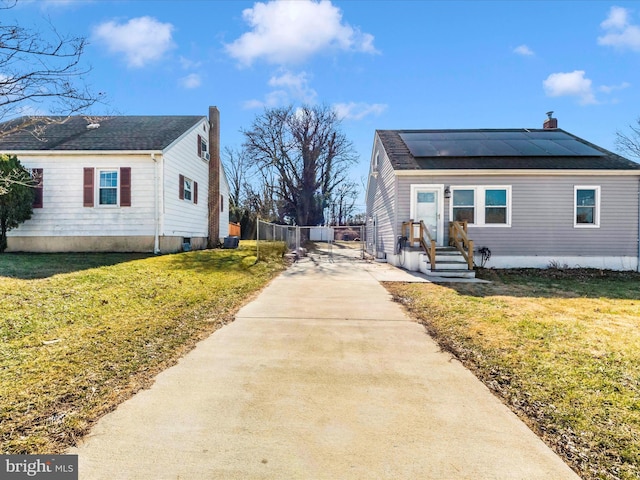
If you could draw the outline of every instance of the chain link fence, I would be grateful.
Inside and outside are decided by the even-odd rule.
[[[275,249],[284,249],[286,253],[294,255],[297,260],[304,258],[310,258],[315,261],[360,261],[366,259],[365,248],[365,226],[320,226],[306,227],[279,225],[258,220],[257,231],[257,241],[258,259],[267,252],[271,252]]]

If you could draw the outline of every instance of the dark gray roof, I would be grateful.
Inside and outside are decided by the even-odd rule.
[[[64,121],[64,117],[22,117],[0,124],[0,151],[40,150],[45,151],[94,151],[109,150],[113,151],[126,150],[162,150],[203,119],[203,116],[131,116],[93,117],[73,116]],[[21,129],[15,133],[3,134],[23,122],[31,123],[29,127]],[[100,124],[99,128],[86,128],[92,121]],[[42,132],[33,128],[39,126],[44,126]]]
[[[466,130],[378,130],[377,133],[395,170],[523,169],[580,170],[640,170],[640,165],[560,129],[470,129]]]

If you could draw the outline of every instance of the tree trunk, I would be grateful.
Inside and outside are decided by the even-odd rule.
[[[7,244],[7,225],[5,219],[1,219],[0,222],[0,253],[3,253],[6,249],[8,245]]]

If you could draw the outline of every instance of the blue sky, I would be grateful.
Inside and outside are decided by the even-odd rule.
[[[353,177],[358,183],[367,173],[375,129],[428,128],[540,128],[548,110],[553,110],[561,128],[613,151],[616,130],[624,130],[640,116],[640,3],[624,1],[339,1],[284,0],[263,2],[192,0],[20,0],[17,7],[0,13],[4,24],[16,19],[23,26],[41,26],[48,20],[62,33],[85,36],[91,41],[82,60],[93,68],[87,79],[95,90],[106,93],[111,111],[126,115],[206,114],[209,104],[220,107],[222,146],[238,147],[243,141],[241,133],[265,107],[305,103],[322,103],[333,106],[343,119],[343,129],[360,154],[360,164],[354,168]]]

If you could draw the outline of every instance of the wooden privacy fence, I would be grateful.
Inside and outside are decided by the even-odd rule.
[[[240,237],[241,235],[241,227],[239,223],[231,223],[230,221],[229,226],[229,236],[235,236]]]

